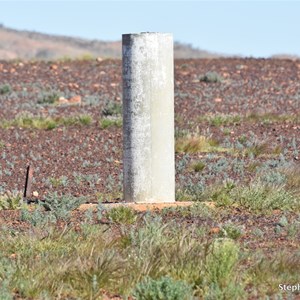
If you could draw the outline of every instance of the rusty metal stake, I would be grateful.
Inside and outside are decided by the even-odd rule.
[[[33,175],[33,166],[29,165],[28,164],[26,175],[26,180],[25,184],[24,195],[23,194],[24,199],[25,199],[31,196],[31,187]]]

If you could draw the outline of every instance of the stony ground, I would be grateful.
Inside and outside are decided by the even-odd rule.
[[[278,207],[262,210],[240,205],[230,205],[226,202],[231,190],[230,184],[246,186],[258,179],[266,184],[282,185],[289,170],[293,170],[297,189],[299,172],[300,128],[300,61],[267,59],[247,59],[230,58],[226,59],[175,60],[175,115],[176,137],[176,196],[178,201],[211,201],[218,214],[214,217],[186,214],[176,211],[164,212],[164,220],[177,220],[186,226],[190,224],[203,227],[210,236],[218,235],[223,225],[232,222],[244,232],[239,239],[240,245],[248,251],[262,250],[269,257],[279,250],[295,253],[299,251],[299,235],[300,223],[298,207],[282,210]],[[121,105],[122,98],[121,61],[116,60],[98,61],[26,62],[0,62],[0,192],[24,189],[26,167],[30,164],[34,170],[34,176],[31,200],[42,200],[49,193],[67,194],[86,197],[85,202],[122,202],[122,148]],[[20,211],[0,210],[0,224],[23,230],[29,226],[26,222],[20,221]],[[84,217],[84,213],[75,211],[72,222],[77,225]],[[206,192],[213,187],[223,186],[219,194]]]
[[[0,120],[10,120],[25,115],[59,118],[82,115],[89,115],[94,119],[89,125],[58,126],[52,130],[38,130],[15,125],[0,129],[2,158],[1,163],[1,188],[23,190],[26,166],[31,163],[34,167],[34,189],[41,195],[50,190],[69,192],[75,195],[93,196],[97,193],[109,193],[111,186],[120,185],[122,173],[122,129],[114,125],[104,129],[100,128],[99,121],[104,118],[103,112],[111,103],[121,105],[121,62],[117,60],[106,60],[101,62],[92,61],[51,63],[13,63],[1,62],[0,67],[0,83],[10,85],[11,91],[0,96]],[[298,164],[299,137],[300,123],[289,120],[288,116],[297,116],[300,111],[300,62],[286,60],[230,59],[210,60],[178,60],[175,64],[175,96],[176,132],[178,136],[184,131],[195,132],[211,137],[219,143],[233,143],[239,139],[255,139],[266,143],[274,148],[279,147],[278,151],[285,151],[285,156],[294,159]],[[80,96],[80,104],[57,103],[49,104],[46,98],[54,94],[69,99],[75,96]],[[202,77],[208,72],[215,72],[222,78],[220,82],[205,82]],[[222,115],[234,114],[240,117],[251,116],[245,120],[222,120]],[[182,153],[176,153],[176,166],[182,159]],[[50,184],[59,178],[63,178],[63,184]],[[189,155],[196,159],[203,157],[203,153]],[[278,114],[286,116],[287,120],[275,119]],[[221,118],[209,121],[210,115]],[[181,173],[177,171],[177,182]],[[121,118],[121,114],[116,114],[116,118]],[[225,153],[220,156],[233,156]],[[114,117],[112,111],[108,117]]]

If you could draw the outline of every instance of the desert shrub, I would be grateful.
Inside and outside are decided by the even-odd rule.
[[[279,250],[270,257],[267,257],[260,252],[255,254],[252,258],[254,260],[254,264],[250,267],[247,273],[252,282],[254,286],[258,285],[258,290],[262,289],[263,293],[272,294],[278,292],[278,285],[287,282],[291,284],[297,284],[299,280],[300,257],[299,252],[293,252],[285,250]],[[274,298],[275,299],[289,299],[289,297],[285,298]],[[262,284],[260,283],[266,283],[266,282],[270,284]]]
[[[79,114],[78,119],[79,124],[84,125],[89,125],[91,124],[93,120],[91,116],[87,115],[80,115]]]
[[[85,61],[90,61],[95,59],[96,58],[92,55],[94,54],[89,53],[85,53],[75,58],[78,60]]]
[[[61,276],[63,281],[72,288],[73,293],[81,297],[76,297],[76,299],[103,299],[101,296],[103,293],[102,289],[104,286],[111,287],[121,278],[120,273],[122,270],[122,263],[118,254],[112,249],[106,249],[98,254],[92,255],[90,258],[82,257],[80,263],[73,262],[74,267],[69,269]]]
[[[227,223],[220,227],[222,228],[221,229],[219,235],[221,237],[226,237],[235,240],[239,238],[243,233],[243,230],[241,226],[238,226],[230,222]]]
[[[124,224],[133,224],[136,220],[137,216],[132,208],[124,206],[119,206],[121,207],[116,207],[109,210],[108,209],[107,215],[108,219],[113,222],[115,223]]]
[[[205,280],[208,285],[214,284],[221,288],[225,288],[229,284],[235,280],[236,275],[235,270],[238,263],[239,257],[239,248],[233,240],[225,238],[216,239],[209,247],[208,254],[206,258],[205,267],[206,273]]]
[[[50,117],[46,117],[46,118],[34,116],[30,114],[26,113],[21,113],[21,114],[17,116],[14,120],[10,121],[7,122],[7,126],[15,126],[25,128],[30,128],[43,129],[50,130],[55,128],[58,126],[58,122]]]
[[[161,214],[164,215],[170,216],[175,215],[179,215],[185,218],[195,218],[197,217],[208,218],[212,216],[214,212],[208,205],[202,202],[195,202],[194,204],[190,206],[176,207],[170,207],[162,209]]]
[[[56,91],[51,91],[49,92],[43,92],[38,99],[37,103],[40,104],[52,104],[56,103],[59,99],[60,95],[60,93]]]
[[[21,209],[20,219],[21,221],[26,222],[32,225],[33,226],[39,227],[45,225],[47,225],[51,223],[55,223],[57,220],[55,216],[51,213],[46,213],[43,208],[43,207],[39,205],[34,210],[30,211],[26,208]]]
[[[6,84],[2,85],[0,85],[0,95],[4,95],[9,93],[11,92],[11,88],[10,85]]]
[[[53,193],[48,193],[45,197],[44,201],[40,203],[47,211],[51,211],[51,212],[55,217],[57,219],[68,219],[70,216],[71,211],[79,207],[79,205],[83,203],[86,199],[83,197],[75,197],[71,195],[59,195],[55,192]]]
[[[206,165],[204,162],[200,161],[196,162],[192,165],[192,167],[195,172],[199,172],[203,171]]]
[[[68,182],[68,178],[66,176],[62,176],[58,178],[52,177],[48,178],[48,180],[47,180],[50,186],[55,187],[53,188],[57,188],[61,186],[67,186]]]
[[[270,147],[269,143],[265,142],[260,142],[256,144],[251,145],[243,151],[245,156],[248,157],[256,157],[260,156],[264,154],[272,154],[273,149],[270,149]]]
[[[102,113],[104,116],[108,116],[121,115],[122,113],[122,105],[119,103],[113,101],[110,101],[106,102],[105,106],[102,111]]]
[[[111,127],[121,127],[122,125],[122,119],[115,119],[105,118],[101,120],[100,121],[100,127],[101,129],[105,129]]]
[[[282,210],[300,210],[299,201],[300,200],[291,193],[285,189],[283,185],[278,186],[265,184],[261,182],[254,182],[248,186],[240,187],[236,188],[232,194],[234,200],[242,206],[251,210],[256,211],[262,211],[279,209]]]
[[[218,73],[213,71],[214,72],[208,72],[204,75],[202,77],[201,75],[199,79],[201,82],[212,83],[222,82],[223,79],[222,78]]]
[[[229,125],[240,124],[241,120],[241,116],[234,114],[216,114],[214,115],[210,115],[202,117],[198,120],[201,120],[199,121],[206,120],[213,126],[219,127],[220,126]]]
[[[277,185],[281,185],[285,183],[286,181],[286,177],[281,173],[277,171],[269,171],[271,172],[266,172],[262,174],[261,173],[260,179],[261,181],[266,183],[267,184]]]
[[[204,193],[206,187],[205,182],[201,181],[194,183],[192,181],[188,181],[177,189],[176,188],[176,193],[175,195],[176,201],[198,201],[203,200]]]
[[[297,166],[295,165],[281,171],[286,180],[285,184],[285,188],[296,196],[299,197],[300,197],[300,168]]]
[[[137,300],[188,300],[192,299],[192,289],[188,284],[183,281],[175,280],[169,277],[162,277],[156,280],[148,277],[141,282],[137,284],[133,292],[133,297]]]
[[[93,119],[90,115],[84,114],[82,115],[80,115],[68,117],[63,118],[65,117],[54,119],[59,123],[57,124],[67,126],[78,125],[84,125],[86,126],[91,124],[93,120]]]
[[[209,193],[210,195],[211,200],[217,203],[217,205],[222,206],[228,206],[233,204],[234,200],[232,196],[232,191],[233,191],[235,187],[235,183],[231,181],[226,181],[221,185],[217,185],[210,188],[210,191],[207,191],[208,195]]]
[[[246,293],[245,292],[242,286],[235,283],[229,283],[226,287],[222,288],[221,288],[216,284],[211,284],[205,294],[205,300],[214,300],[221,299],[225,300],[234,299],[238,300],[247,299]]]
[[[207,192],[209,198],[220,206],[240,206],[253,211],[265,211],[278,209],[283,210],[294,210],[296,211],[300,209],[299,197],[286,189],[284,185],[276,185],[256,180],[247,185],[236,185],[232,182],[227,182],[222,185],[216,185]]]
[[[3,209],[9,210],[20,209],[23,203],[23,199],[22,194],[20,191],[16,191],[10,192],[12,191],[6,191],[5,193],[1,194],[0,195],[0,210],[5,210]]]
[[[13,295],[10,291],[10,285],[13,275],[15,271],[15,267],[14,265],[8,258],[0,257],[0,290],[1,300],[12,300],[14,299]]]

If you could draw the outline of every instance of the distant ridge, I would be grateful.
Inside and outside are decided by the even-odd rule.
[[[284,59],[295,60],[299,60],[300,58],[300,56],[296,55],[286,54],[275,54],[277,55],[272,55],[271,58],[274,59]]]
[[[90,40],[81,38],[46,34],[33,31],[19,30],[8,28],[0,24],[0,60],[22,59],[27,60],[35,59],[40,60],[47,60],[63,58],[77,58],[92,57],[115,58],[121,58],[121,41],[112,41]],[[222,55],[194,48],[191,45],[175,42],[174,49],[174,54],[175,58],[215,58],[222,57]]]

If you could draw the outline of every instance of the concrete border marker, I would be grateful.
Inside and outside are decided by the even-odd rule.
[[[123,176],[124,199],[126,202],[149,203],[170,203],[175,202],[175,165],[174,142],[174,74],[173,41],[172,34],[164,33],[143,32],[138,34],[123,34],[122,39],[123,81]]]

